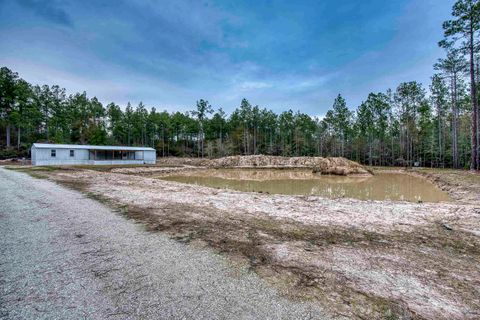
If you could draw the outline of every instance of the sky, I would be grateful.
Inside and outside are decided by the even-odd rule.
[[[218,0],[207,1],[195,0],[156,1],[152,0],[0,0],[0,66],[5,66],[19,73],[20,77],[34,84],[56,84],[67,89],[68,93],[86,91],[90,97],[95,96],[104,103],[114,102],[120,105],[143,103],[158,110],[177,111],[193,110],[197,100],[206,98],[215,109],[222,107],[227,113],[239,106],[242,98],[246,98],[253,104],[279,112],[290,109],[318,116],[324,115],[339,93],[345,97],[349,108],[354,109],[365,99],[369,92],[382,92],[405,81],[420,81],[427,89],[434,70],[432,65],[445,54],[437,44],[442,38],[442,21],[449,19],[454,0],[314,0],[310,1]]]

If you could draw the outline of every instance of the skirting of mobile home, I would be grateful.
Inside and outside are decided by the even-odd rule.
[[[156,152],[154,148],[140,147],[112,146],[78,145],[60,144],[52,144],[34,143],[31,148],[31,155],[32,165],[38,166],[53,165],[111,165],[134,164],[156,164]]]

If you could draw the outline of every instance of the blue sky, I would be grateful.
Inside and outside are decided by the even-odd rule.
[[[205,98],[216,108],[220,107],[229,112],[239,105],[243,96],[251,102],[278,112],[291,108],[313,115],[323,115],[331,106],[336,95],[341,92],[351,109],[356,108],[369,93],[394,88],[402,81],[418,80],[427,87],[433,71],[432,65],[444,54],[437,44],[442,37],[441,23],[449,17],[454,0],[373,0],[261,1],[222,1],[86,0],[82,1],[56,0],[0,0],[0,65],[9,67],[29,82],[37,84],[58,84],[70,92],[84,91],[106,103],[113,101],[123,106],[129,101],[135,105],[142,101],[148,106],[170,111],[194,109],[196,99]]]

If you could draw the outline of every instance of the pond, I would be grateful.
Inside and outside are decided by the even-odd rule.
[[[311,170],[289,169],[280,170],[276,169],[209,169],[207,170],[193,171],[162,177],[160,179],[217,188],[251,192],[260,192],[273,194],[296,195],[314,195],[331,198],[340,198],[344,197],[365,200],[399,200],[417,202],[433,202],[450,201],[449,195],[424,179],[401,173],[379,173],[370,177],[356,177],[330,176],[313,174]]]

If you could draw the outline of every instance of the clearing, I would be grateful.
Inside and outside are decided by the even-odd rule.
[[[160,231],[179,241],[198,247],[212,248],[230,258],[231,263],[252,269],[286,296],[305,301],[313,301],[331,318],[388,319],[476,319],[480,317],[480,178],[478,174],[454,170],[397,170],[393,171],[425,178],[449,194],[453,201],[447,202],[365,201],[347,198],[331,199],[308,195],[299,196],[244,192],[219,189],[162,180],[157,177],[198,170],[208,170],[201,163],[190,160],[165,159],[161,165],[145,167],[82,167],[78,168],[30,167],[16,168],[39,178],[46,178],[82,192],[119,210],[126,216],[143,223],[150,232]]]

